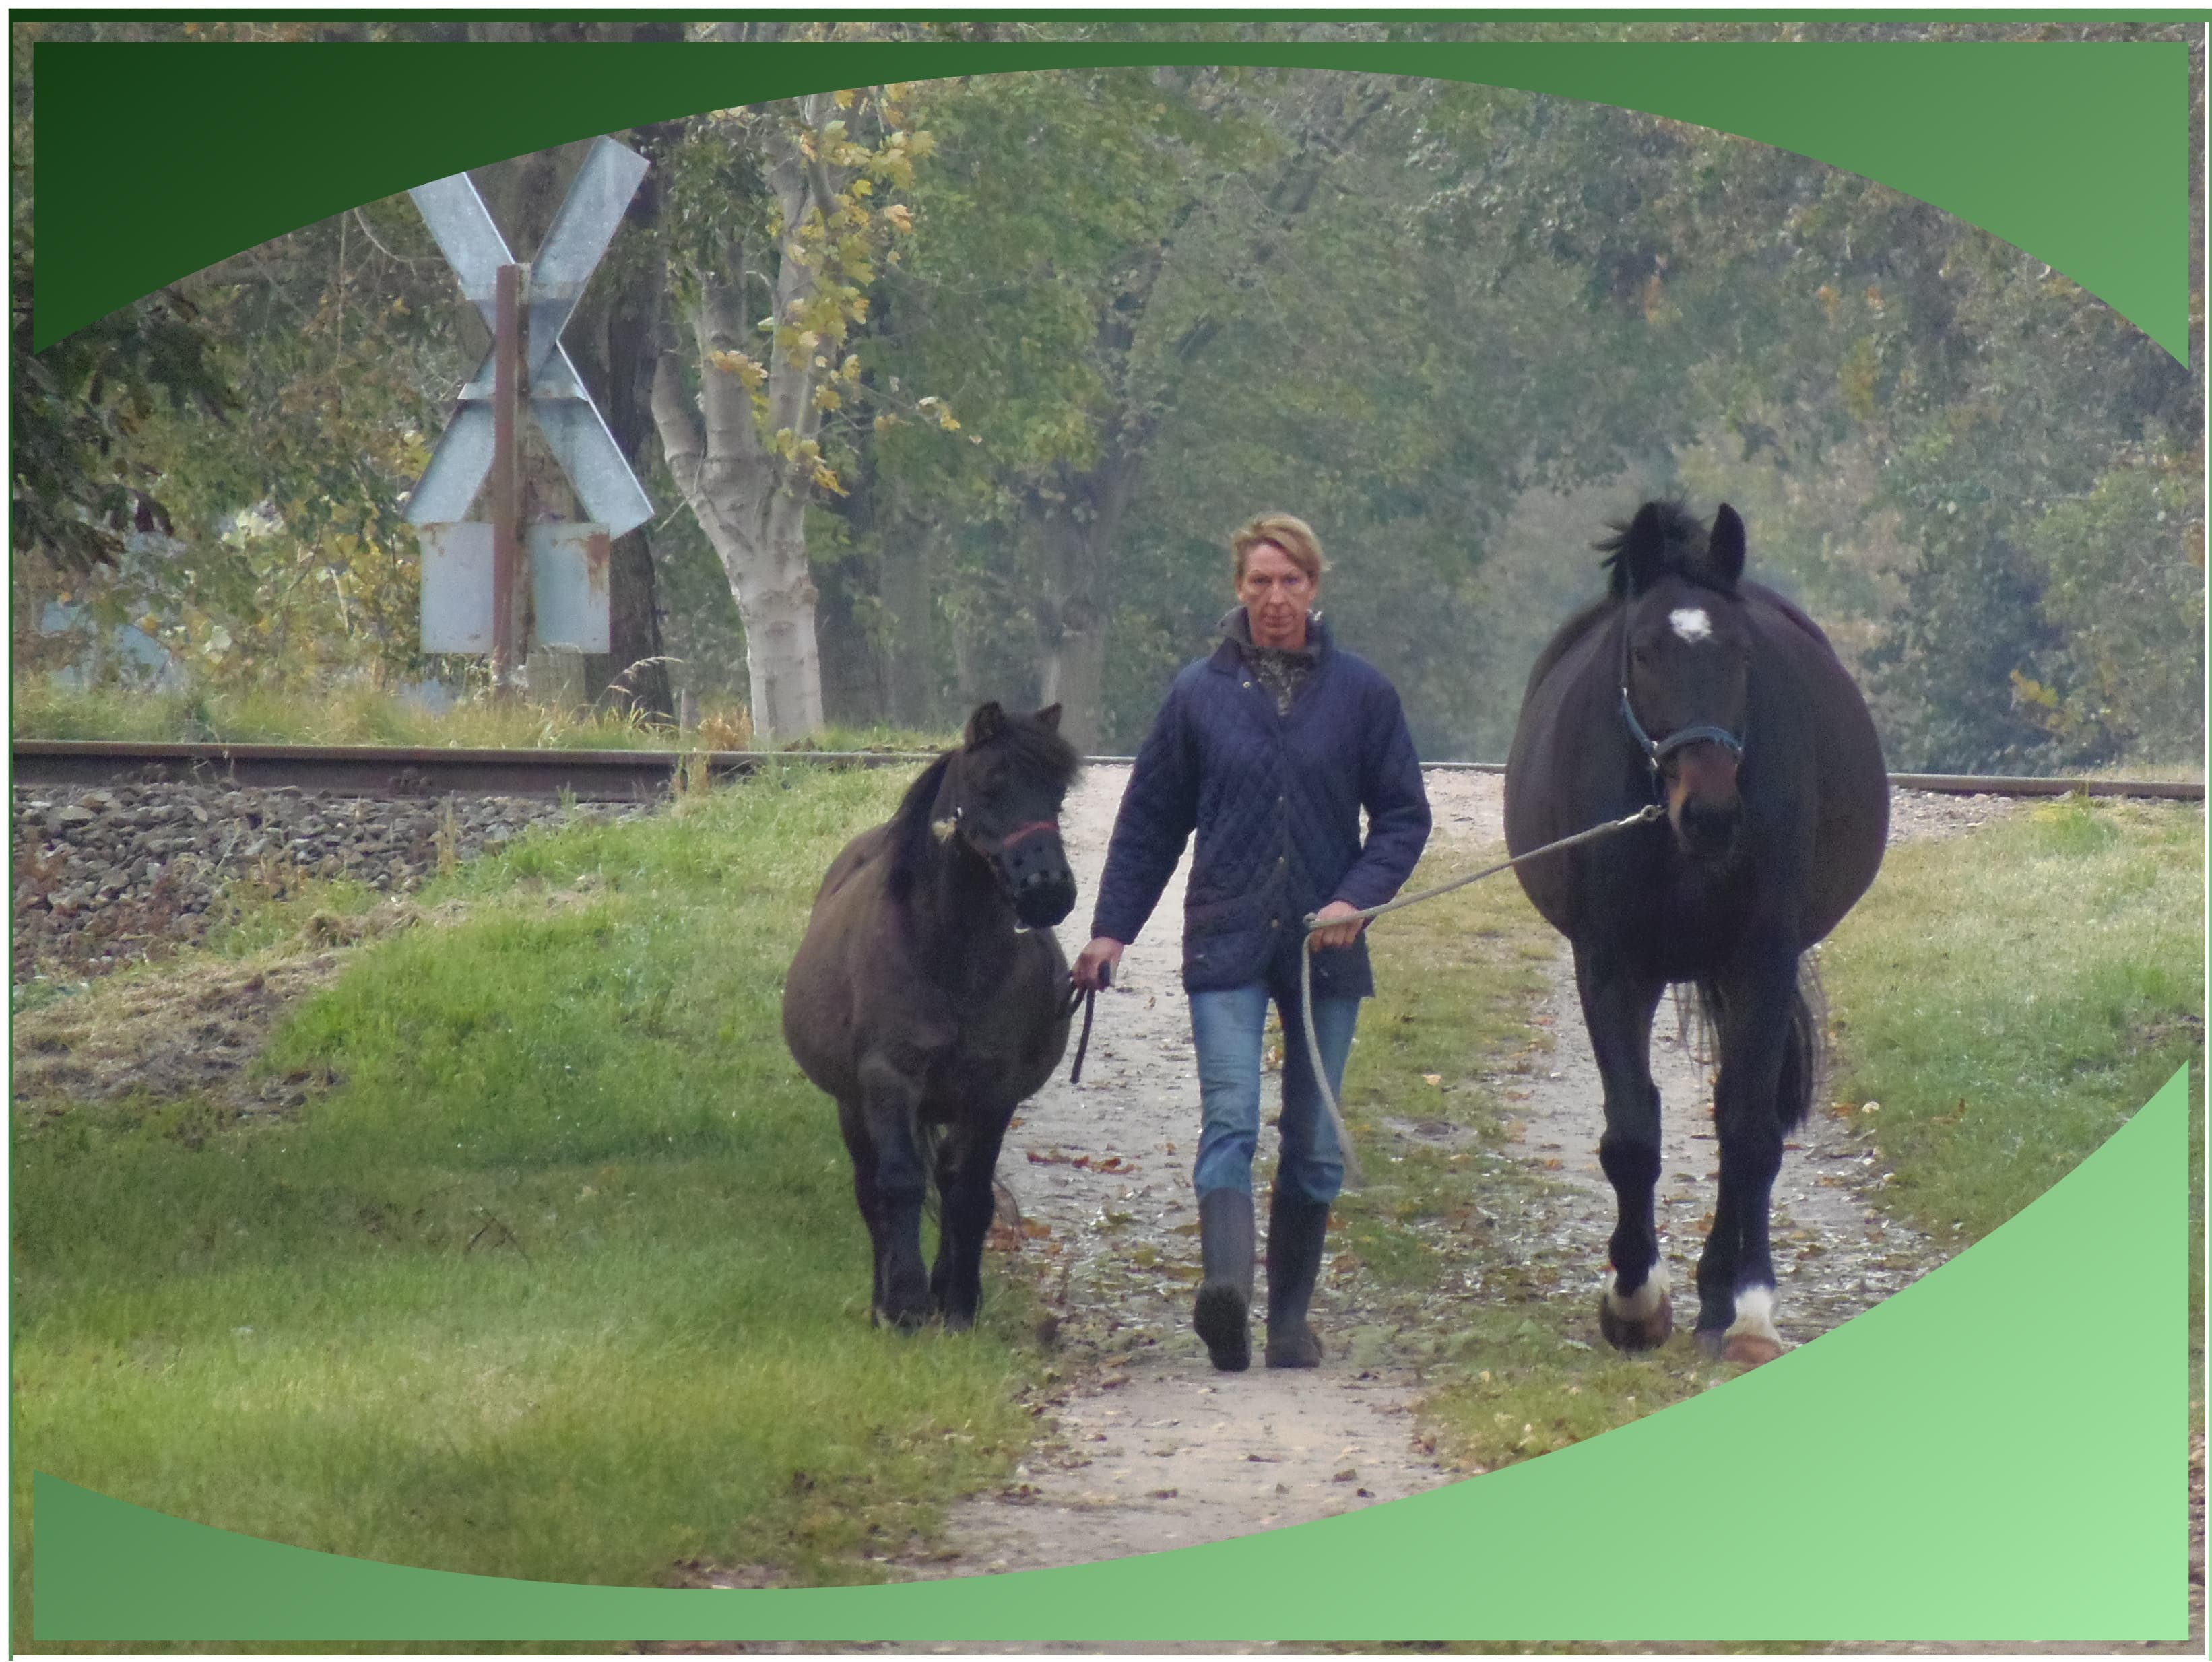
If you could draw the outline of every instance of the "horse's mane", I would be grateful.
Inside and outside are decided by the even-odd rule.
[[[930,860],[933,846],[933,812],[946,774],[963,748],[957,746],[941,753],[908,787],[887,828],[886,841],[891,855],[887,883],[894,899],[903,901]],[[1006,715],[980,748],[1010,752],[1018,770],[1047,779],[1065,790],[1081,769],[1081,756],[1055,729],[1031,718]]]
[[[1607,573],[1607,591],[1579,610],[1563,623],[1537,657],[1526,688],[1531,693],[1564,655],[1594,627],[1619,610],[1629,598],[1630,574],[1625,552],[1634,520],[1626,519],[1607,521],[1613,535],[1591,545],[1607,557],[1601,562]],[[1649,505],[1659,516],[1662,545],[1661,572],[1708,587],[1720,587],[1705,565],[1706,532],[1700,522],[1680,501],[1658,501]]]
[[[1706,530],[1681,502],[1668,500],[1649,504],[1659,516],[1663,552],[1659,574],[1670,574],[1710,587],[1717,587],[1705,564]],[[1607,522],[1613,535],[1592,545],[1607,557],[1601,562],[1608,573],[1608,599],[1621,602],[1629,597],[1630,572],[1624,555],[1634,521],[1623,519]]]
[[[892,855],[888,876],[890,890],[895,899],[904,900],[916,876],[927,865],[930,853],[932,811],[947,772],[957,751],[957,748],[942,752],[908,787],[887,828],[886,843]]]

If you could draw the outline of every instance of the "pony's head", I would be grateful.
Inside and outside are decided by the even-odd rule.
[[[1656,775],[1674,834],[1686,854],[1706,864],[1725,864],[1734,852],[1742,815],[1736,776],[1746,737],[1751,633],[1737,590],[1745,560],[1745,527],[1732,506],[1723,504],[1709,532],[1678,503],[1650,502],[1599,547],[1607,553],[1612,595],[1621,603],[1620,680],[1624,732]]]
[[[1074,905],[1077,884],[1062,845],[1059,818],[1065,796],[1081,765],[1078,754],[1058,731],[1060,709],[1057,704],[1028,716],[1006,712],[997,702],[986,702],[972,713],[957,749],[947,754],[930,814],[935,835],[958,839],[988,865],[1020,922],[1027,927],[1049,927],[1064,919]]]

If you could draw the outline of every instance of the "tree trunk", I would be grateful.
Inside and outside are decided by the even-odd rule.
[[[755,419],[750,391],[737,372],[717,366],[714,355],[737,352],[742,342],[733,285],[706,284],[692,319],[702,387],[696,416],[684,395],[680,367],[673,352],[661,354],[653,386],[653,409],[672,473],[720,560],[745,629],[753,728],[761,743],[778,746],[814,733],[823,725],[819,656],[815,624],[817,591],[809,573],[805,534],[807,482],[793,478],[792,465],[766,447]],[[811,409],[804,405],[781,425],[812,434]],[[783,268],[796,285],[799,267],[787,261]],[[779,315],[789,298],[779,293]]]
[[[884,673],[886,714],[892,725],[910,729],[927,728],[933,713],[931,681],[933,626],[930,574],[934,534],[903,514],[889,516],[880,542],[879,597],[890,622]]]
[[[1082,754],[1095,754],[1104,731],[1104,671],[1117,538],[1142,465],[1146,434],[1132,432],[1133,423],[1115,424],[1132,437],[1113,446],[1086,474],[1064,474],[1054,500],[1044,506],[1039,525],[1043,555],[1044,594],[1039,610],[1038,686],[1041,704],[1061,704],[1060,731]]]

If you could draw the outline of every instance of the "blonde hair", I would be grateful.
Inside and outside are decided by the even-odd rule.
[[[1321,543],[1312,529],[1304,520],[1286,513],[1270,513],[1256,517],[1234,532],[1230,541],[1233,557],[1233,580],[1241,585],[1250,549],[1263,543],[1276,544],[1310,581],[1317,586],[1324,565]]]

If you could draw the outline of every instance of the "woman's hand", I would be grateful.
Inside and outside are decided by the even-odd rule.
[[[1316,925],[1308,936],[1309,949],[1316,950],[1347,946],[1356,940],[1366,920],[1358,915],[1360,910],[1343,900],[1331,901],[1316,914]]]
[[[1083,950],[1072,967],[1071,974],[1074,986],[1080,991],[1092,992],[1103,990],[1110,983],[1112,973],[1118,965],[1126,943],[1102,936],[1093,939]]]

